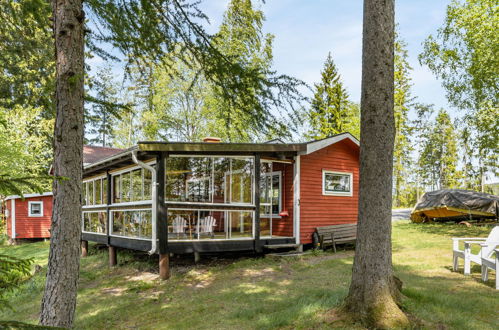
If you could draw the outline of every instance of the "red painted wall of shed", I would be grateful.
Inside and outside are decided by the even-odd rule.
[[[312,235],[316,227],[336,224],[353,223],[357,222],[358,212],[359,168],[359,147],[349,140],[342,141],[307,155],[301,156],[300,189],[300,239],[302,244],[307,244],[312,242]],[[353,196],[326,196],[322,194],[322,170],[327,170],[345,172],[349,172],[353,174]]]
[[[16,238],[46,238],[50,237],[50,232],[52,209],[52,196],[41,196],[39,197],[34,197],[23,199],[16,199],[16,208],[15,212],[16,222]],[[28,217],[28,203],[31,201],[43,201],[43,217]],[[10,230],[10,237],[12,237],[12,233]],[[9,228],[13,228],[11,224]],[[12,214],[11,210],[9,214]]]

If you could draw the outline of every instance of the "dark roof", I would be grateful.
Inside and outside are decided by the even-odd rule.
[[[257,153],[267,157],[281,158],[289,158],[295,155],[303,155],[311,153],[338,142],[347,139],[358,151],[359,147],[359,141],[349,133],[345,132],[321,140],[308,142],[296,143],[280,143],[275,140],[270,143],[234,143],[184,142],[158,141],[146,141],[138,142],[138,145],[125,150],[117,149],[115,153],[96,161],[91,164],[85,164],[84,171],[85,176],[97,173],[103,170],[109,170],[132,164],[131,154],[133,151],[137,152],[138,158],[144,161],[155,158],[159,152],[165,152],[179,154],[201,154],[236,155],[251,155]]]
[[[106,147],[102,147],[86,145],[83,148],[83,163],[84,165],[88,165],[94,163],[98,161],[116,154],[124,150],[123,149]]]

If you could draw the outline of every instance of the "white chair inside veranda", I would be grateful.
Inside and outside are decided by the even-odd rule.
[[[212,216],[206,216],[200,220],[198,230],[198,237],[202,234],[207,234],[213,237],[214,235],[213,229],[216,225],[216,219]]]
[[[184,218],[179,215],[177,215],[174,219],[172,225],[172,232],[178,236],[183,235],[185,235],[185,229],[187,226],[187,222]]]
[[[474,237],[470,238],[452,238],[453,242],[453,270],[456,271],[458,270],[458,262],[459,258],[464,259],[464,274],[468,276],[471,272],[471,261],[482,266],[482,255],[486,258],[490,258],[495,249],[499,244],[499,226],[495,226],[491,231],[487,238]],[[481,249],[478,254],[473,254],[471,251],[471,246],[474,244],[480,245]],[[464,249],[462,250],[459,249],[459,242],[464,240]]]

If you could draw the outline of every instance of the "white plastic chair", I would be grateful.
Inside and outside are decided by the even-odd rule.
[[[490,258],[485,256],[485,253],[483,254],[481,260],[482,264],[481,268],[482,274],[482,281],[486,282],[488,279],[488,273],[489,269],[494,270],[495,270],[496,274],[495,284],[496,290],[499,290],[499,277],[497,273],[497,271],[499,268],[499,249],[495,249],[495,258]]]
[[[452,238],[453,242],[453,270],[456,271],[458,270],[459,262],[459,258],[464,259],[464,275],[470,275],[471,271],[471,261],[482,266],[482,258],[490,258],[495,249],[499,244],[499,226],[497,226],[492,229],[487,238],[473,237],[475,238]],[[479,244],[481,247],[481,251],[477,254],[473,254],[471,251],[471,244]],[[459,250],[459,242],[464,240],[464,250]]]
[[[187,227],[187,223],[185,219],[179,215],[177,215],[174,219],[172,225],[173,234],[176,234],[178,237],[180,234],[185,235],[185,228]]]
[[[198,237],[202,234],[208,234],[212,237],[214,236],[213,229],[216,225],[216,219],[212,216],[206,216],[200,220],[199,227]]]

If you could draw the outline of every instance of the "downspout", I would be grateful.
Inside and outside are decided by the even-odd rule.
[[[147,252],[151,255],[157,253],[157,186],[158,184],[156,180],[156,169],[152,166],[138,160],[137,155],[137,150],[132,150],[132,159],[134,163],[135,163],[144,169],[151,171],[152,181],[152,229],[151,250]]]

